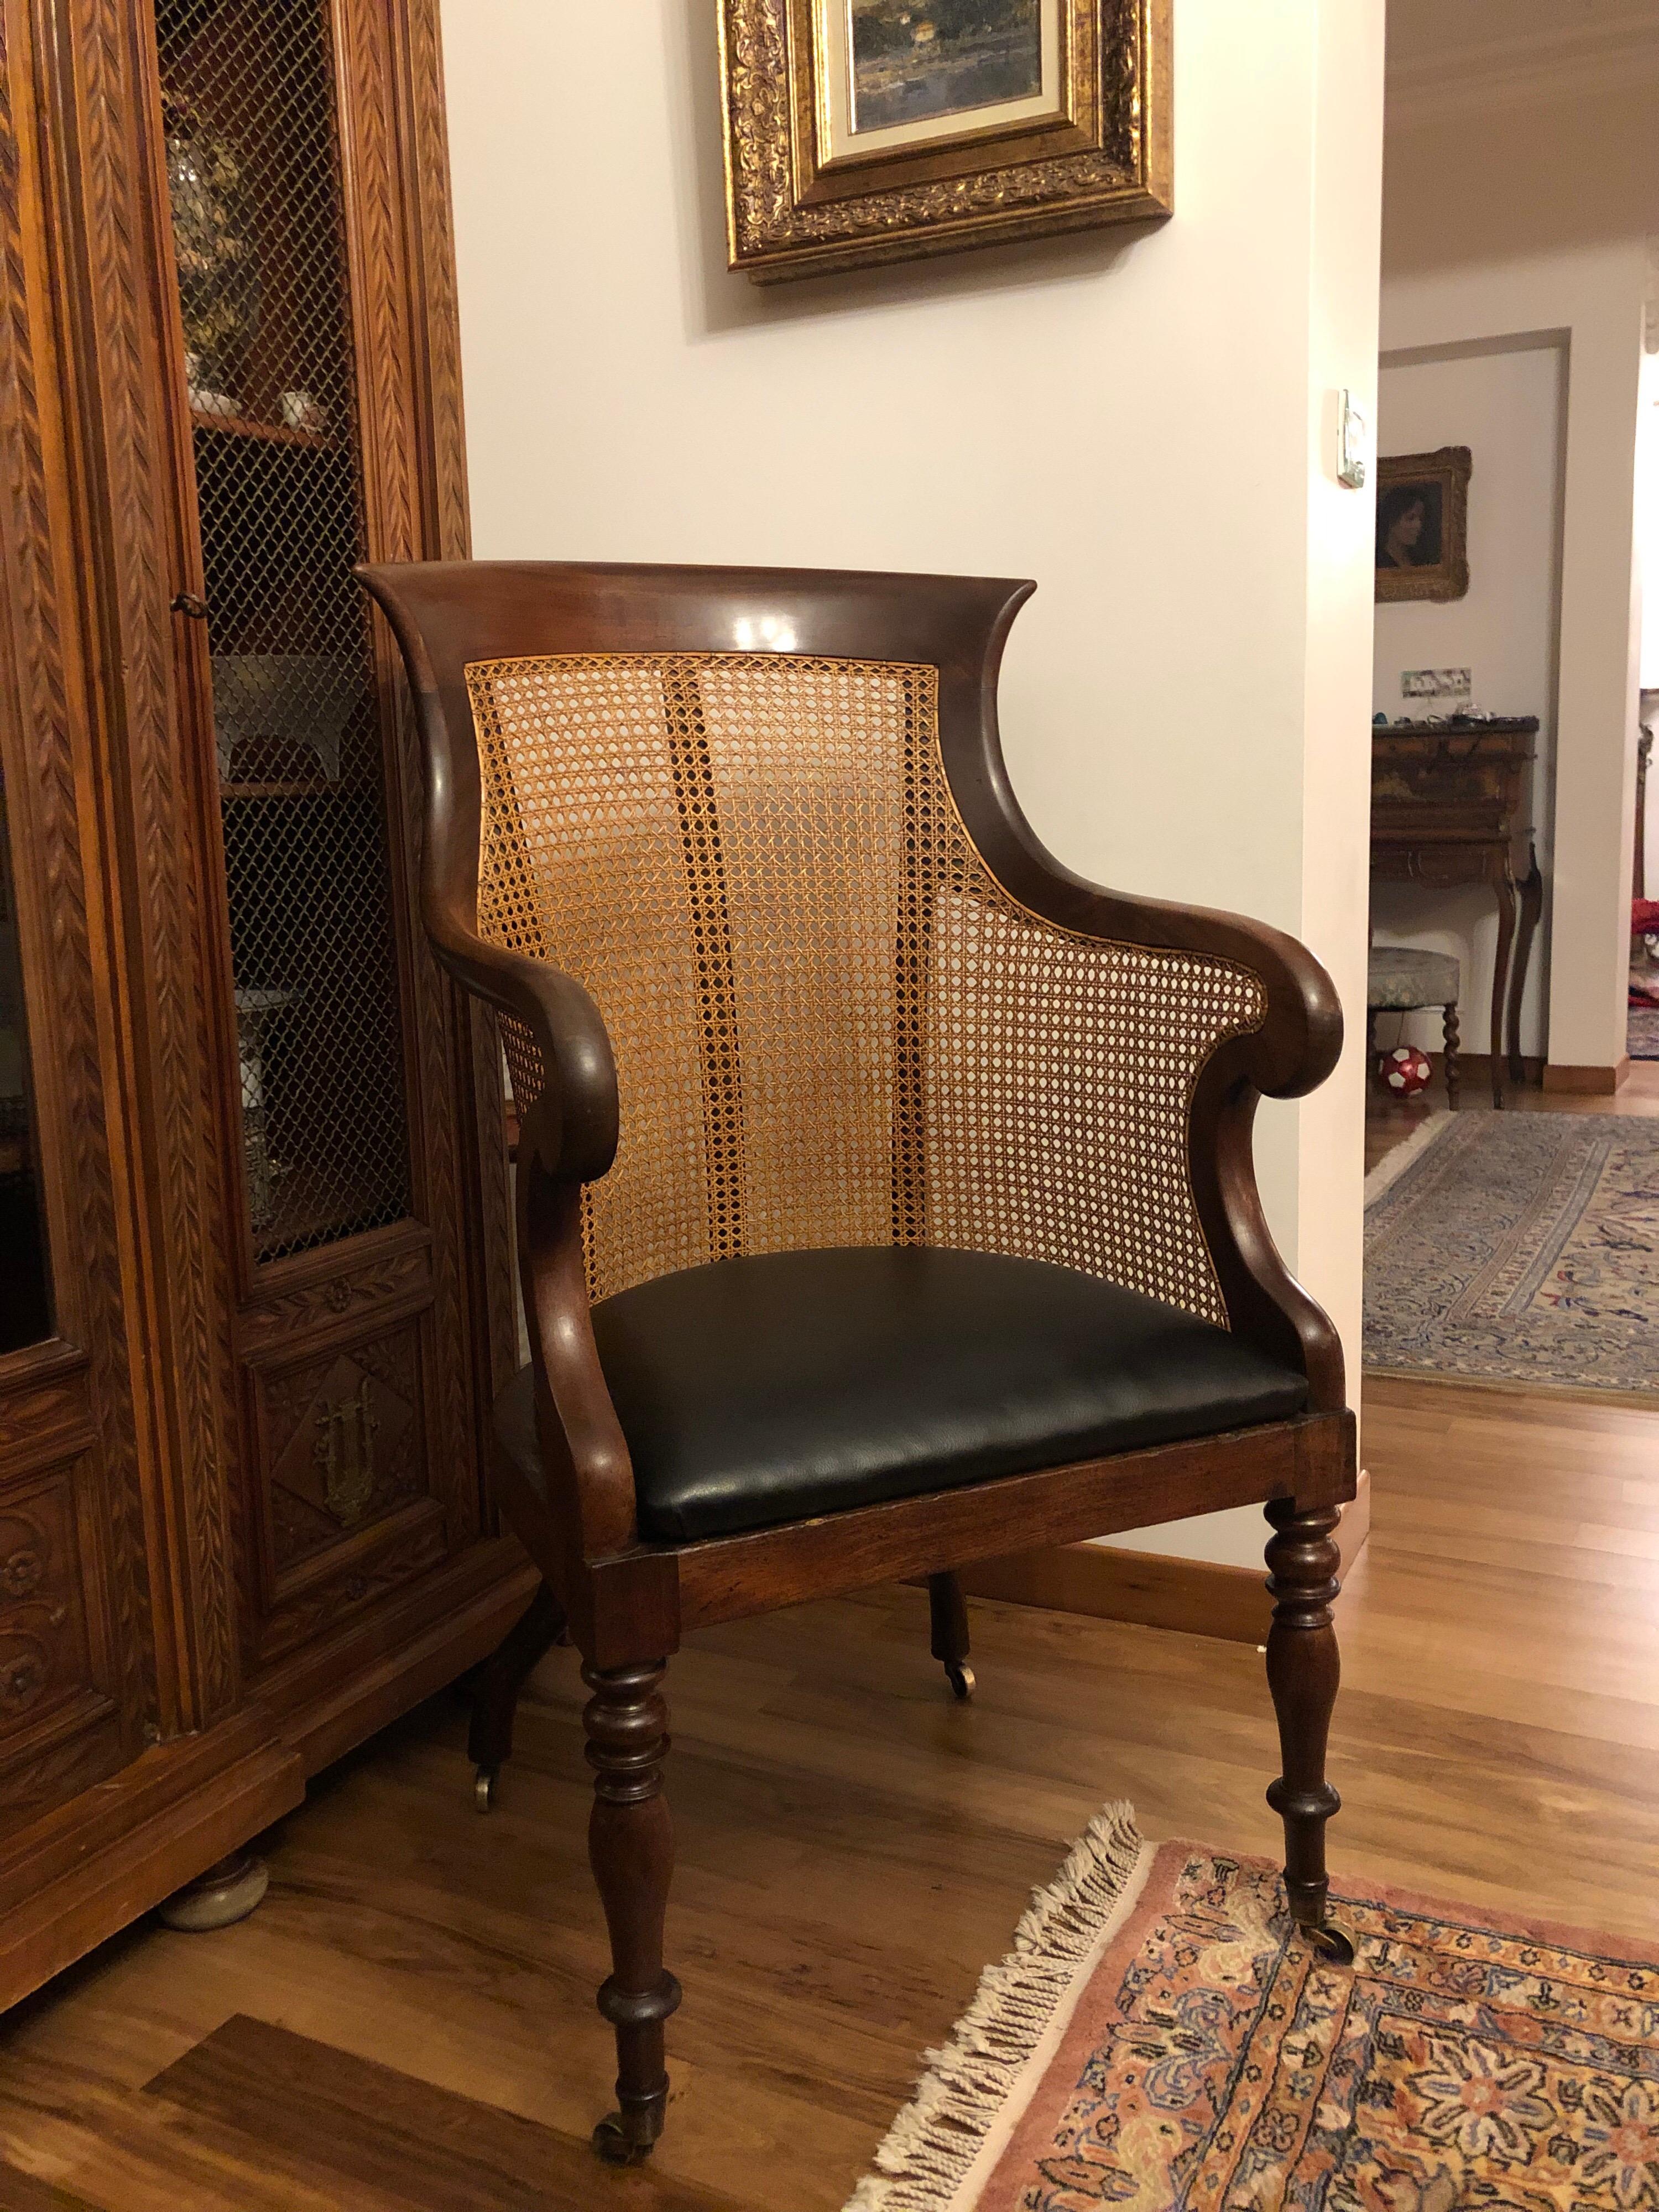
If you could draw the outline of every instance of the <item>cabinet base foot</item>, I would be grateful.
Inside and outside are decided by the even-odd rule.
[[[220,1861],[195,1881],[175,1892],[157,1908],[158,1917],[167,1928],[182,1932],[208,1932],[234,1924],[252,1914],[264,1899],[269,1884],[269,1869],[264,1861],[244,1849]]]

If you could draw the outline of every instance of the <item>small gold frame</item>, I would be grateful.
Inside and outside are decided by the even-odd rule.
[[[1472,471],[1472,452],[1468,447],[1448,447],[1437,451],[1378,459],[1376,601],[1454,601],[1467,595],[1469,586],[1467,545],[1468,495]],[[1438,516],[1437,558],[1419,565],[1398,566],[1382,558],[1400,493],[1407,489],[1420,489],[1435,502]]]
[[[729,265],[763,283],[1112,223],[1161,218],[1171,213],[1170,0],[1056,0],[1059,93],[1048,112],[1013,122],[976,123],[966,109],[961,129],[896,148],[884,131],[882,150],[862,156],[835,152],[830,140],[827,24],[848,0],[720,0]]]

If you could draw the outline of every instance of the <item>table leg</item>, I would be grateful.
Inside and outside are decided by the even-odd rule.
[[[1493,884],[1498,903],[1498,935],[1495,954],[1491,1018],[1490,1054],[1494,1109],[1504,1107],[1504,1028],[1512,948],[1515,937],[1516,917],[1516,888],[1508,866]]]
[[[1534,937],[1541,915],[1544,884],[1534,848],[1531,853],[1529,872],[1520,889],[1520,924],[1514,957],[1508,1007],[1508,1047],[1510,1079],[1517,1084],[1524,1079],[1520,1041],[1520,1027],[1522,1004]]]

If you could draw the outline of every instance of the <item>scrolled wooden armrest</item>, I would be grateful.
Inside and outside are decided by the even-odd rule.
[[[444,916],[428,915],[428,925],[438,958],[465,988],[520,1024],[535,1043],[544,1073],[544,1085],[537,1098],[519,1101],[521,1150],[559,1181],[586,1184],[605,1175],[614,1158],[618,1136],[617,1086],[611,1042],[597,1006],[579,981],[546,963],[489,944],[459,927],[446,927]]]
[[[1257,1029],[1224,1040],[1205,1062],[1193,1090],[1188,1125],[1188,1168],[1197,1210],[1232,1329],[1309,1376],[1310,1411],[1340,1410],[1346,1403],[1341,1341],[1329,1319],[1292,1276],[1275,1247],[1263,1212],[1255,1173],[1251,1131],[1259,1097],[1297,1098],[1316,1089],[1334,1069],[1343,1044],[1343,1015],[1334,986],[1322,965],[1300,941],[1267,924],[1231,914],[1107,890],[1072,872],[1041,847],[1006,787],[999,792],[991,778],[995,805],[976,812],[982,856],[1008,891],[1034,913],[1083,937],[1227,962],[1256,977],[1266,998],[1266,1014]]]
[[[1273,1240],[1256,1184],[1252,1128],[1260,1097],[1294,1099],[1310,1093],[1333,1073],[1341,1053],[1344,1027],[1340,1002],[1326,969],[1301,942],[1262,923],[1204,909],[1161,907],[1145,913],[1147,927],[1170,929],[1178,916],[1183,949],[1228,960],[1255,975],[1267,1005],[1261,1027],[1223,1042],[1205,1065],[1194,1088],[1188,1123],[1188,1164],[1194,1195],[1233,1330],[1308,1374],[1310,1412],[1336,1412],[1346,1407],[1345,1364],[1340,1339],[1328,1316],[1290,1272]]]
[[[623,1548],[636,1534],[636,1499],[631,1461],[603,1374],[592,1332],[583,1259],[580,1218],[581,1186],[605,1174],[614,1158],[618,1135],[617,1085],[609,1036],[592,998],[574,979],[545,963],[489,945],[463,931],[446,932],[430,914],[428,922],[441,960],[463,985],[525,1026],[540,1055],[545,1079],[538,1097],[520,1106],[517,1186],[520,1276],[535,1367],[539,1431],[550,1500],[569,1548],[566,1595],[576,1590],[580,1562]]]
[[[1329,1077],[1340,1056],[1344,1027],[1340,1004],[1328,974],[1304,945],[1267,925],[1209,910],[1166,907],[1156,910],[1164,927],[1180,916],[1183,949],[1212,955],[1247,969],[1259,979],[1267,1003],[1261,1027],[1224,1042],[1206,1063],[1194,1088],[1188,1122],[1188,1164],[1192,1189],[1233,1331],[1308,1374],[1310,1411],[1340,1412],[1347,1403],[1341,1341],[1328,1316],[1290,1272],[1274,1243],[1263,1211],[1255,1170],[1252,1127],[1261,1097],[1291,1099],[1305,1096]]]

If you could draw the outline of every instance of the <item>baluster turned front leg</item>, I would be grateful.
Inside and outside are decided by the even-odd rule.
[[[1325,1831],[1328,1820],[1340,1809],[1340,1796],[1325,1777],[1328,1728],[1339,1684],[1340,1662],[1331,1606],[1340,1589],[1336,1574],[1340,1555],[1331,1534],[1340,1518],[1337,1508],[1325,1504],[1300,1510],[1291,1499],[1268,1503],[1265,1512],[1275,1532],[1265,1549],[1274,1609],[1266,1664],[1281,1742],[1282,1775],[1267,1790],[1268,1802],[1283,1817],[1286,1854],[1285,1878],[1288,1902],[1298,1927],[1329,1957],[1351,1964],[1354,1954],[1346,1937],[1328,1923]]]
[[[584,1715],[588,1759],[595,1771],[595,1795],[589,1830],[590,1860],[610,1930],[613,1971],[599,1994],[599,2009],[615,2028],[618,2060],[618,2112],[599,2123],[593,2136],[594,2148],[611,2162],[635,2163],[647,2154],[662,2131],[667,2096],[663,2029],[681,2000],[679,1983],[662,1966],[664,1925],[672,1864],[672,1823],[663,1790],[663,1764],[669,1745],[664,1662],[646,1662],[617,1669],[583,1668],[583,1679],[593,1693]]]

